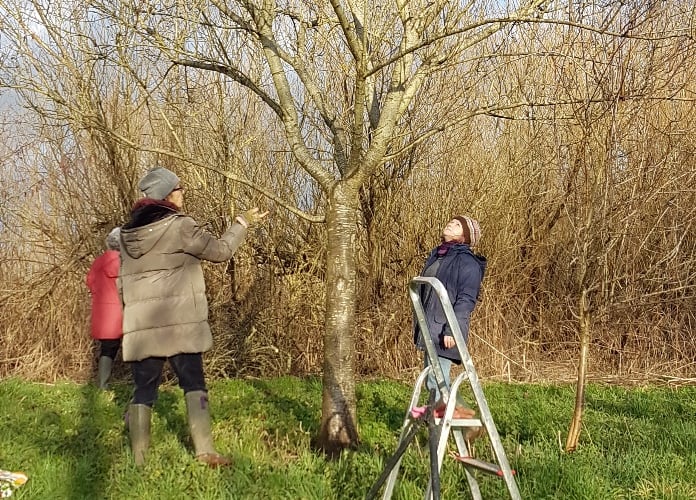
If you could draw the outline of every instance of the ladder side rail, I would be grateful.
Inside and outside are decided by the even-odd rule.
[[[469,484],[473,500],[482,500],[482,497],[478,483],[474,474],[466,467],[464,468],[465,475]],[[469,453],[466,441],[461,430],[462,429],[453,429],[452,433],[454,437],[460,455],[462,452]]]
[[[411,417],[410,411],[418,404],[419,397],[425,380],[430,371],[430,367],[426,367],[419,375],[416,381],[408,409],[407,409],[397,447],[397,450],[409,433],[412,426],[417,424]],[[402,456],[398,460],[394,465],[385,483],[382,499],[387,500],[391,499],[398,475]]]
[[[414,312],[418,322],[422,339],[424,343],[430,364],[443,400],[448,400],[450,391],[449,388],[445,383],[445,379],[434,344],[431,338],[419,292],[421,284],[427,284],[432,285],[432,279],[441,284],[437,279],[433,278],[415,277],[409,284],[409,292]]]
[[[465,440],[460,429],[453,427],[452,422],[456,404],[456,397],[448,402],[445,412],[440,421],[441,431],[437,452],[438,462],[439,466],[438,473],[440,473],[447,447],[448,437],[451,431],[455,439],[459,453],[468,455],[470,454]],[[479,486],[475,477],[467,467],[464,471],[471,490],[473,500],[482,500]],[[456,395],[458,392],[459,385],[463,382],[465,374],[463,373],[456,378],[451,387],[451,394]],[[425,497],[426,500],[432,499],[431,490],[431,482],[429,482]],[[473,421],[479,421],[476,419],[470,419]]]
[[[469,445],[464,437],[462,430],[459,428],[452,429],[452,431],[458,451],[461,456],[464,452],[468,457],[471,453],[471,450],[469,449]],[[482,500],[482,497],[478,483],[475,476],[469,468],[465,467],[464,469],[467,480],[469,484],[473,500]],[[466,374],[461,372],[456,378],[451,387],[452,393],[456,395],[459,390],[459,386],[464,382]],[[447,409],[453,413],[456,401],[451,405],[452,409]]]
[[[443,284],[436,278],[419,276],[412,279],[409,288],[412,298],[419,285],[426,284],[432,287],[439,299],[452,334],[459,352],[479,409],[480,417],[489,435],[493,448],[511,497],[515,500],[520,498],[517,486],[492,417],[469,352],[464,339],[447,292]],[[427,334],[432,351],[428,350],[429,359],[439,368],[439,364],[432,341]],[[419,323],[425,323],[423,307],[418,300],[422,317],[418,317]]]
[[[487,432],[504,479],[510,493],[512,500],[518,500],[521,498],[510,466],[499,435],[475,370],[467,348],[464,346],[459,350],[466,354],[465,366],[479,409],[479,417],[484,424],[484,428]]]

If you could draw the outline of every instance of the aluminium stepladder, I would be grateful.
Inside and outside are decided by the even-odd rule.
[[[420,424],[427,423],[429,429],[431,472],[424,500],[437,500],[439,496],[439,477],[450,434],[454,437],[458,451],[457,460],[464,464],[466,477],[474,500],[482,499],[477,481],[471,470],[476,469],[500,476],[505,481],[511,500],[521,500],[520,494],[490,411],[445,287],[437,278],[419,276],[412,279],[409,285],[409,294],[426,349],[430,365],[422,371],[417,379],[402,428],[396,453],[388,463],[382,475],[368,493],[367,499],[373,498],[385,482],[383,500],[391,499],[397,478],[402,455],[417,432]],[[461,358],[464,371],[447,387],[434,344],[429,333],[420,294],[420,286],[430,286],[440,301]],[[497,462],[493,464],[474,459],[470,454],[469,446],[461,429],[482,426],[489,437]],[[441,418],[432,417],[433,391],[431,392],[429,404],[425,411],[417,406],[423,385],[431,369],[434,375],[442,397],[448,402]],[[479,418],[453,419],[459,387],[464,380],[468,381],[478,406]]]

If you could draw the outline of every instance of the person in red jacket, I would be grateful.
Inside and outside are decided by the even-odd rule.
[[[120,228],[116,227],[110,232],[106,239],[107,250],[94,260],[87,274],[86,283],[91,293],[91,337],[100,343],[100,354],[98,362],[98,382],[101,389],[107,389],[114,360],[121,345],[123,312],[120,297],[118,293],[116,281],[119,273],[120,261]]]

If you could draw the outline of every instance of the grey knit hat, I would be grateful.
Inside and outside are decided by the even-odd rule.
[[[105,240],[106,245],[107,249],[112,250],[120,250],[120,227],[114,227],[108,235]]]
[[[146,197],[158,200],[163,200],[175,189],[180,182],[178,176],[166,168],[160,167],[155,167],[148,172],[139,182],[139,187]]]

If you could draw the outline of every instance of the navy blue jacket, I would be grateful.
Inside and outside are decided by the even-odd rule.
[[[464,339],[468,339],[470,316],[477,302],[487,263],[485,257],[473,253],[468,244],[456,244],[449,248],[447,254],[443,256],[435,277],[442,282],[447,292]],[[457,363],[461,363],[461,358],[456,347],[445,349],[443,340],[445,335],[452,335],[439,299],[433,288],[425,284],[421,289],[421,299],[423,303],[425,316],[430,334],[439,356],[449,359]],[[437,246],[431,253],[425,263],[423,272],[438,259]],[[424,344],[419,340],[420,328],[416,320],[414,337],[414,341],[419,348],[424,349]]]

